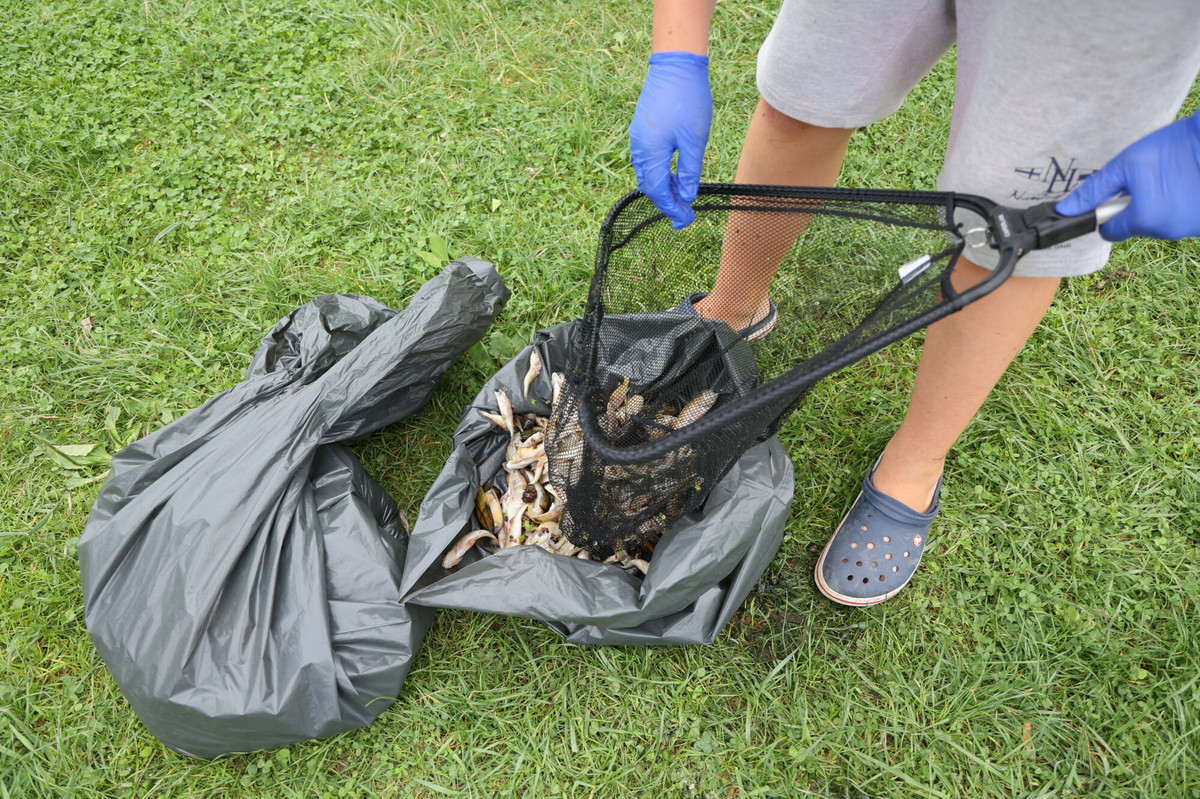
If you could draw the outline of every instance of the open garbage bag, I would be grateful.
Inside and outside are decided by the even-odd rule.
[[[510,294],[490,263],[461,258],[420,288],[405,311],[398,312],[364,296],[325,294],[287,316],[262,340],[245,381],[117,454],[78,544],[87,629],[123,694],[152,733],[177,752],[207,758],[329,735],[371,723],[395,699],[432,619],[432,610],[401,604],[400,580],[408,539],[396,504],[363,470],[355,454],[336,442],[363,436],[421,409],[453,360],[480,339]]]
[[[700,644],[712,642],[757,582],[781,543],[794,491],[794,468],[779,441],[774,437],[749,449],[711,492],[701,510],[683,516],[657,543],[646,576],[619,567],[551,553],[534,546],[513,546],[488,555],[482,544],[471,550],[459,565],[448,571],[441,566],[444,552],[474,525],[471,518],[479,485],[497,477],[502,470],[509,435],[478,412],[495,412],[494,390],[508,388],[515,413],[547,414],[552,391],[550,374],[569,363],[579,322],[570,322],[536,333],[531,343],[488,382],[464,412],[454,436],[454,451],[423,501],[411,534],[402,581],[406,602],[419,605],[490,612],[544,621],[570,642],[592,644]],[[534,349],[545,364],[524,398],[523,381]]]

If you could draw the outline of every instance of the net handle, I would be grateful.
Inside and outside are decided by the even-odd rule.
[[[1131,199],[1128,195],[1121,195],[1108,200],[1093,210],[1074,216],[1059,214],[1055,208],[1057,201],[1049,201],[1025,208],[999,208],[995,215],[993,225],[994,234],[1001,244],[1010,244],[1019,250],[1018,258],[1032,250],[1045,249],[1066,241],[1090,233],[1125,209]]]

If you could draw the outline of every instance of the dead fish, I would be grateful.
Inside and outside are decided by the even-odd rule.
[[[705,389],[702,393],[689,402],[680,412],[673,424],[675,430],[698,420],[714,406],[719,396],[716,392],[710,389]]]
[[[552,403],[557,407],[565,381],[565,375],[560,372],[556,372],[551,375],[552,391]]]
[[[552,545],[551,551],[555,553],[570,556],[575,556],[580,552],[581,548],[577,546],[565,536],[563,536],[556,524],[551,530],[552,540],[557,539]]]
[[[486,538],[496,541],[495,537],[490,530],[478,529],[470,532],[460,538],[442,560],[442,568],[451,569],[459,563],[471,547],[479,540]]]
[[[557,542],[557,544],[552,545],[551,551],[555,554],[563,555],[569,557],[577,556],[581,550],[568,539],[564,537]]]
[[[501,531],[503,524],[503,511],[499,497],[495,489],[485,489],[481,487],[476,497],[476,512],[482,527],[490,529],[493,533]]]
[[[479,414],[486,419],[492,422],[501,428],[507,430],[507,424],[504,418],[499,415],[495,414],[479,409]]]
[[[488,493],[481,487],[477,492],[475,500],[475,509],[477,518],[482,528],[492,529],[493,525],[493,517],[490,508],[486,499]]]
[[[500,543],[501,549],[524,543],[524,535],[522,527],[523,519],[527,506],[522,503],[512,511],[506,521],[501,536]]]
[[[528,445],[519,447],[515,450],[513,460],[516,462],[533,461],[545,454],[545,445],[539,442],[532,445]],[[524,465],[515,467],[516,468],[524,468]]]
[[[610,396],[607,406],[607,411],[610,417],[615,417],[617,410],[621,408],[625,403],[630,383],[630,378],[626,377]]]
[[[501,499],[502,506],[506,514],[511,516],[513,510],[517,504],[521,503],[521,498],[528,483],[523,473],[519,470],[513,470],[508,473],[507,478],[507,491]]]
[[[530,457],[518,460],[510,460],[505,462],[504,467],[510,471],[523,469],[527,467],[534,466],[541,460],[545,458],[544,450],[542,453],[534,455]]]
[[[641,537],[643,541],[652,551],[654,543],[660,538],[665,529],[665,517],[661,514],[642,521],[634,530]]]
[[[497,389],[494,392],[497,402],[497,406],[501,416],[505,423],[504,425],[510,434],[515,435],[516,431],[511,400],[506,392]]]
[[[631,418],[637,415],[643,407],[645,401],[642,395],[638,394],[629,398],[625,403],[624,411],[626,418]]]
[[[537,351],[533,350],[530,355],[528,368],[524,380],[523,389],[524,387],[524,397],[528,400],[529,387],[541,371],[543,366],[542,359]]]
[[[540,524],[551,522],[557,523],[561,518],[561,507],[556,504],[552,504],[550,508],[538,514],[530,514],[529,517],[533,522]]]
[[[644,575],[648,574],[649,564],[647,561],[637,558],[629,558],[619,564],[625,569],[636,568]]]
[[[522,446],[515,449],[510,449],[506,454],[507,459],[504,465],[505,469],[511,472],[535,466],[547,457],[544,442],[531,446]]]
[[[620,505],[620,510],[624,513],[630,515],[638,515],[645,511],[656,499],[654,495],[650,494],[641,494],[627,500]]]
[[[539,528],[527,537],[525,544],[539,547],[547,551],[552,551],[551,534],[549,530],[543,528]]]

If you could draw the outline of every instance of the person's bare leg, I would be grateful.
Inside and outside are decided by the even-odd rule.
[[[872,481],[880,491],[922,512],[931,505],[934,490],[949,451],[1049,308],[1059,282],[1057,278],[1013,278],[989,295],[930,327],[927,334],[907,415],[886,448]],[[785,116],[760,99],[747,132],[736,177],[737,183],[831,187],[836,181],[853,129],[820,128]],[[781,259],[807,224],[806,216],[793,216],[794,224],[759,230],[753,225],[740,225],[733,211],[720,269],[711,295],[696,304],[701,315],[725,321],[738,330],[765,315],[768,287]],[[960,289],[980,282],[988,271],[963,259],[957,266],[954,282]]]
[[[1012,277],[990,294],[931,326],[927,331],[908,411],[886,448],[873,478],[874,485],[882,492],[921,512],[930,508],[937,481],[943,470],[946,456],[1049,308],[1060,279]],[[988,274],[985,269],[962,259],[955,268],[954,283],[959,289],[976,284]]]
[[[735,179],[737,183],[800,186],[833,186],[837,178],[853,129],[822,128],[793,119],[776,110],[760,98],[747,130]],[[808,217],[797,215],[785,218],[791,224],[781,225],[779,219],[771,219],[765,228],[761,216],[739,219],[735,210],[730,217],[718,275],[710,295],[695,305],[701,315],[727,322],[733,329],[740,330],[766,314],[769,285],[780,262],[807,223]]]

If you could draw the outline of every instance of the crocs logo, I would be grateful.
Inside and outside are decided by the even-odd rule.
[[[915,535],[913,538],[913,545],[918,548],[922,542],[922,535]]]

